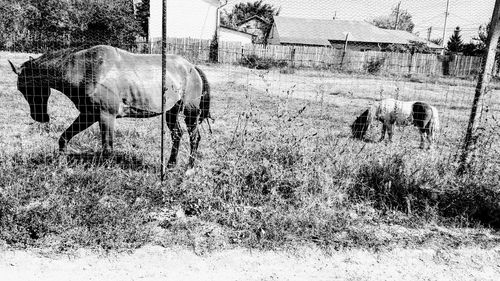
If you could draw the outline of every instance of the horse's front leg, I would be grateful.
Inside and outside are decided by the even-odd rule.
[[[99,123],[101,134],[103,153],[104,155],[108,155],[112,153],[113,151],[114,132],[116,119],[116,115],[109,113],[105,112],[101,112],[99,116]]]
[[[98,115],[91,113],[80,113],[78,117],[74,121],[64,132],[59,139],[58,144],[59,142],[59,151],[66,152],[67,147],[67,143],[76,135],[89,127],[93,124],[98,120]]]

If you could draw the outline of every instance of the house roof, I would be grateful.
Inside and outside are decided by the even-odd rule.
[[[246,32],[239,30],[236,29],[228,26],[222,25],[220,27],[221,30],[229,30],[234,32],[243,34],[248,35],[253,37],[254,35],[254,34]]]
[[[428,47],[436,49],[442,48],[442,46],[440,46],[409,32],[402,30],[385,30],[386,32],[393,33],[394,35],[404,39],[408,41],[408,42],[413,41],[419,42],[426,43]]]
[[[218,6],[220,5],[220,1],[218,0],[202,0],[204,1],[214,5],[214,6]]]
[[[327,20],[299,18],[276,16],[274,22],[281,43],[312,45],[321,45],[325,46],[330,45],[330,41],[345,41],[347,32],[349,35],[348,39],[350,42],[371,43],[408,44],[410,40],[417,41],[427,41],[405,31],[388,30],[379,28],[369,23],[361,21],[341,20]]]
[[[269,22],[269,21],[260,16],[256,15],[254,15],[238,23],[238,27],[239,26],[254,19],[258,20],[266,24],[270,23]]]

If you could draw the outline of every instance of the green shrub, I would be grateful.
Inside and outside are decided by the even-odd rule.
[[[363,66],[366,71],[371,74],[377,74],[381,69],[385,62],[385,57],[371,57],[365,64],[364,66]]]
[[[288,62],[285,60],[278,60],[271,58],[262,58],[254,54],[246,56],[245,56],[241,59],[240,64],[246,67],[257,69],[262,69],[279,68],[283,68],[288,66]]]

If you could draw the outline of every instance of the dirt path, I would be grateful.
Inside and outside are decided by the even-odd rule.
[[[335,252],[328,256],[319,251],[308,249],[292,253],[290,252],[252,251],[245,249],[228,250],[199,256],[187,249],[167,249],[155,246],[149,246],[138,250],[131,254],[124,253],[102,256],[84,251],[79,251],[73,255],[57,256],[45,255],[38,253],[15,250],[3,250],[0,254],[0,279],[4,281],[19,280],[27,281],[32,280],[186,280],[500,280],[500,247],[485,250],[476,248],[453,250],[435,250],[431,249],[421,250],[396,249],[389,252],[373,253],[362,250],[354,250]]]

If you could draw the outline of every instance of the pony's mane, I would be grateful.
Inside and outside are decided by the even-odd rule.
[[[372,106],[367,109],[359,116],[354,121],[351,126],[351,130],[353,137],[359,139],[363,139],[373,118],[373,115],[374,107]]]

